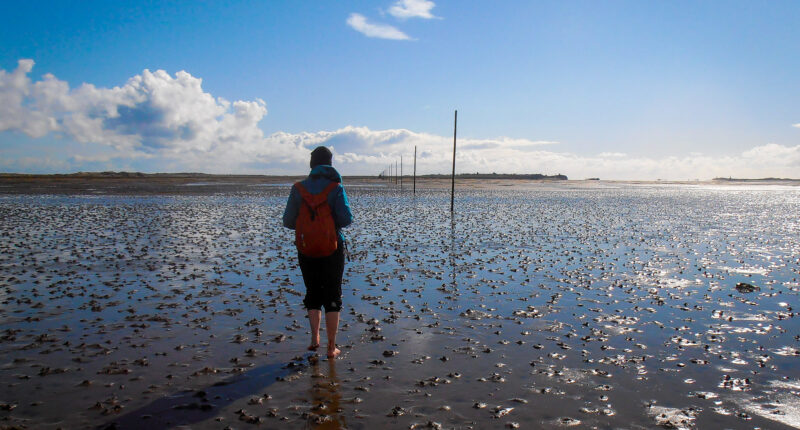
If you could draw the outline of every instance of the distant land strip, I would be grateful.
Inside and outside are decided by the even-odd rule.
[[[11,173],[0,173],[0,177],[23,178],[57,178],[61,177],[68,178],[167,178],[187,178],[242,177],[254,177],[258,176],[263,177],[294,177],[299,175],[289,176],[291,175],[258,175],[236,174],[212,174],[192,172],[170,173],[153,173],[131,172],[121,171],[117,172],[113,171],[103,171],[101,172],[83,172],[67,173],[45,174]]]
[[[800,181],[800,179],[782,178],[766,177],[768,178],[744,178],[722,177],[715,177],[713,181],[739,182],[774,182],[778,181],[791,182],[796,182]]]
[[[0,173],[0,178],[25,178],[32,179],[43,178],[79,178],[83,179],[102,178],[112,179],[117,178],[197,178],[209,179],[218,178],[228,179],[233,178],[291,178],[302,177],[306,175],[279,175],[237,174],[212,174],[191,172],[177,173],[154,173],[105,171],[103,172],[82,172],[58,174],[35,174],[13,173]],[[569,180],[566,175],[559,174],[555,175],[533,174],[473,173],[461,173],[454,176],[461,179],[499,179],[522,180]],[[427,174],[416,176],[420,178],[443,179],[452,177],[448,174]],[[345,176],[347,178],[373,178],[377,176],[359,175]],[[404,178],[410,178],[413,176],[405,173]],[[376,177],[389,177],[379,175]]]
[[[265,189],[257,187],[287,187],[297,180],[301,180],[307,175],[260,175],[189,173],[153,173],[104,171],[106,172],[83,172],[59,174],[38,174],[0,173],[0,195],[13,194],[89,194],[154,195],[164,194],[177,195],[206,195],[257,192]],[[550,176],[539,174],[518,175],[504,174],[478,174],[457,174],[456,186],[491,186],[500,182],[513,184],[515,179],[524,182],[535,180],[566,180],[567,176],[561,175]],[[417,186],[427,188],[450,188],[450,175],[425,175],[417,177]],[[350,185],[354,182],[365,185],[387,186],[387,181],[397,178],[374,176],[345,176],[343,180]],[[411,175],[403,175],[402,182],[407,189],[411,186]]]
[[[533,174],[513,174],[491,173],[461,173],[454,176],[460,179],[499,179],[522,180],[569,180],[566,175],[559,174],[555,175]],[[427,174],[425,175],[417,175],[418,178],[426,178],[441,179],[450,178],[451,174]],[[403,177],[411,177],[411,175],[403,175]]]

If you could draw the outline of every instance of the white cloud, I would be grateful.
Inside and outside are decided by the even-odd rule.
[[[620,158],[628,156],[626,155],[628,154],[617,152],[603,152],[599,154],[598,153],[598,157],[603,158]]]
[[[794,174],[800,173],[800,145],[789,147],[771,143],[765,145],[756,147],[744,152],[742,156],[750,162],[757,165],[768,165],[794,167],[799,169]]]
[[[91,84],[84,84],[74,89],[49,73],[33,84],[27,76],[34,64],[32,60],[20,60],[18,68],[10,74],[0,69],[0,131],[15,130],[37,139],[50,132],[59,132],[79,142],[108,145],[124,152],[139,152],[180,153],[188,151],[208,152],[220,145],[231,147],[243,145],[264,138],[258,123],[267,113],[264,100],[229,102],[205,92],[201,88],[202,80],[182,70],[173,77],[163,70],[153,72],[146,70],[128,80],[123,86],[111,88],[98,88]]]
[[[41,137],[58,128],[55,120],[40,110],[30,107],[25,103],[32,90],[31,82],[27,75],[32,70],[34,63],[31,59],[23,59],[18,61],[18,66],[13,72],[8,73],[4,70],[0,70],[0,131],[13,129],[18,130],[32,137]]]
[[[800,128],[800,123],[795,123],[797,124],[793,124],[793,127],[798,128]]]
[[[388,11],[394,17],[402,19],[415,18],[431,19],[436,17],[431,14],[431,10],[435,5],[434,1],[422,0],[399,0],[390,7]]]
[[[67,83],[49,74],[34,83],[27,77],[33,66],[32,60],[22,60],[13,72],[0,71],[0,131],[22,132],[35,139],[51,133],[67,142],[76,141],[83,144],[53,145],[43,160],[29,153],[15,158],[0,147],[0,170],[15,172],[63,172],[85,170],[139,170],[143,171],[274,174],[302,174],[307,171],[309,151],[319,145],[330,146],[335,153],[334,163],[344,175],[375,175],[403,156],[410,166],[415,144],[418,148],[417,170],[420,174],[448,172],[451,165],[452,137],[401,129],[373,130],[366,127],[347,126],[337,130],[295,133],[280,132],[265,136],[258,125],[267,112],[264,100],[231,102],[202,91],[202,80],[182,71],[172,76],[164,71],[144,71],[116,88],[99,88],[87,83],[71,90]],[[554,141],[502,137],[491,139],[460,137],[458,143],[457,172],[484,172],[565,174],[574,179],[597,177],[604,179],[707,179],[715,177],[800,177],[800,145],[786,146],[771,143],[754,147],[741,153],[727,155],[694,153],[659,158],[634,156],[618,152],[602,152],[598,154],[575,154],[561,148],[568,145]]]
[[[488,139],[458,138],[457,172],[488,172],[565,174],[574,179],[597,177],[605,179],[671,179],[675,180],[708,179],[719,176],[750,177],[800,177],[800,144],[793,147],[771,144],[756,147],[742,153],[725,156],[699,155],[670,156],[662,158],[636,157],[620,153],[602,153],[594,155],[581,155],[554,149],[555,142],[508,138]],[[448,172],[452,161],[452,137],[411,131],[404,129],[372,130],[368,128],[348,126],[337,130],[295,134],[277,133],[265,137],[263,143],[249,152],[228,152],[214,157],[215,162],[224,159],[231,170],[220,170],[216,172],[237,172],[281,174],[301,174],[307,170],[309,151],[319,145],[325,145],[333,148],[335,165],[344,175],[375,175],[403,156],[407,166],[411,165],[415,144],[418,148],[417,171],[421,174]],[[208,170],[209,163],[208,157],[192,161],[197,163],[184,170]]]
[[[346,22],[353,29],[369,37],[396,40],[410,40],[410,37],[398,29],[390,25],[384,24],[375,24],[367,21],[367,20],[364,16],[357,13],[351,13]]]

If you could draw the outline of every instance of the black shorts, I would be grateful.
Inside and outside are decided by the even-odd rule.
[[[318,258],[308,257],[298,253],[299,264],[306,288],[306,295],[303,302],[307,310],[320,310],[323,306],[326,312],[340,312],[342,304],[342,293],[341,286],[345,260],[343,248],[341,242],[335,252],[330,256]]]

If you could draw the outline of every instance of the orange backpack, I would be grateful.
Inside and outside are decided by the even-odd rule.
[[[301,183],[297,182],[295,186],[300,194],[302,200],[295,228],[296,239],[295,243],[299,252],[307,257],[323,257],[331,255],[337,250],[338,237],[331,209],[327,200],[328,194],[339,185],[335,182],[331,182],[321,193],[313,195],[306,190]]]

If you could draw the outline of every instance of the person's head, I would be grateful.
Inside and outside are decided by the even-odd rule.
[[[333,154],[326,146],[320,146],[311,151],[310,167],[313,168],[319,165],[332,165],[332,158]]]

